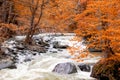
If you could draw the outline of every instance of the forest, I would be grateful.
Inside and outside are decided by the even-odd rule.
[[[0,0],[0,58],[0,80],[97,80],[120,80],[120,0]],[[34,77],[31,76],[34,75]]]

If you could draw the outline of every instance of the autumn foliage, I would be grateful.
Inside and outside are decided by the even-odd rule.
[[[13,30],[17,32],[17,34],[22,34],[26,35],[26,41],[28,44],[30,40],[31,41],[33,35],[38,33],[49,32],[75,32],[77,37],[78,38],[75,39],[79,41],[84,39],[87,46],[87,48],[101,49],[103,52],[107,54],[108,57],[108,53],[111,54],[115,54],[120,52],[120,1],[118,0],[70,0],[2,0],[4,1],[0,1],[0,10],[1,8],[0,17],[0,25],[4,25],[8,28]],[[72,55],[74,55],[74,51],[75,49],[79,50],[79,48],[70,48]],[[88,55],[88,52],[84,55],[81,54],[83,57]],[[78,51],[78,53],[81,53],[86,51]],[[76,57],[80,58],[80,54]],[[4,28],[0,26],[1,29]],[[80,38],[83,37],[83,39]],[[2,29],[1,32],[2,34]],[[5,35],[0,35],[3,36]]]
[[[78,23],[77,30],[75,30],[75,34],[76,33],[78,37],[80,36],[84,37],[88,46],[88,48],[93,48],[102,49],[102,51],[106,54],[108,55],[106,55],[108,58],[109,54],[113,54],[118,53],[120,52],[120,14],[119,16],[120,12],[120,1],[118,0],[112,0],[114,1],[108,0],[89,0],[87,3],[86,9],[81,13],[76,15],[75,17],[75,21],[79,22]]]
[[[1,23],[0,26],[0,43],[3,42],[8,39],[11,38],[16,35],[16,31],[17,29],[15,25],[11,24],[7,24]]]

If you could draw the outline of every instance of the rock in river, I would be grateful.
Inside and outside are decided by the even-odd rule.
[[[75,64],[68,62],[66,63],[61,63],[57,64],[53,70],[53,72],[59,73],[62,74],[70,74],[78,72],[77,71]]]
[[[78,67],[79,67],[81,71],[90,72],[91,68],[90,69],[90,65],[86,64],[79,64]]]
[[[4,60],[0,61],[0,69],[10,68],[11,69],[16,68],[15,63],[14,65],[13,61],[9,60]]]

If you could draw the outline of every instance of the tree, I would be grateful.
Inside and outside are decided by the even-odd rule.
[[[81,13],[75,16],[75,19],[78,23],[77,31],[76,29],[75,32],[79,38],[79,36],[81,36],[85,38],[87,43],[88,43],[88,48],[101,48],[102,50],[106,55],[106,57],[108,57],[112,54],[115,54],[120,52],[120,14],[119,16],[120,12],[120,1],[118,0],[110,1],[112,0],[89,0],[87,3],[86,9]]]
[[[73,18],[76,13],[75,9],[76,7],[76,3],[77,5],[78,0],[51,0],[49,3],[49,5],[47,5],[44,11],[45,11],[44,14],[44,19],[42,21],[44,20],[43,24],[46,28],[46,26],[52,29],[52,28],[56,30],[53,31],[58,32],[64,32],[69,31],[69,25],[73,23],[74,24]]]
[[[1,0],[0,3],[1,3],[0,6],[1,12],[0,13],[0,17],[1,21],[0,22],[3,23],[8,23],[9,24],[10,23],[17,24],[15,18],[16,20],[16,14],[14,10],[14,4],[12,0]]]
[[[39,23],[41,23],[35,28],[38,30],[42,32],[42,31],[51,32],[55,32],[68,31],[69,25],[71,26],[71,24],[74,24],[73,17],[73,15],[77,14],[75,12],[76,5],[78,1],[79,0],[61,0],[63,1],[59,0],[44,0],[44,4],[45,3],[43,7],[42,12],[43,13]],[[23,26],[27,28],[32,25],[31,24],[32,21],[29,20],[33,20],[29,18],[32,18],[32,14],[30,13],[32,13],[30,9],[30,6],[34,6],[35,9],[36,2],[37,0],[32,0],[35,2],[34,4],[32,3],[31,5],[31,1],[27,0],[14,0],[15,4],[15,7],[17,14],[18,12],[19,18],[17,18],[19,22],[19,25],[22,26]],[[35,25],[38,19],[40,11],[41,13],[40,7],[42,3],[42,0],[38,0],[41,1],[39,3],[38,9],[36,11],[34,22]],[[26,40],[28,40],[27,37]],[[29,23],[30,23],[30,24],[26,24]]]
[[[29,18],[29,25],[30,27],[26,36],[25,43],[27,44],[31,44],[32,42],[32,38],[34,34],[36,29],[41,21],[43,14],[43,12],[45,4],[49,3],[47,2],[49,1],[41,0],[14,0],[15,3],[20,5],[16,5],[16,9],[19,11],[21,11],[22,8],[25,8],[23,13],[23,10],[22,13],[19,14],[24,16],[21,16],[25,18],[26,16],[28,20]]]
[[[39,8],[39,6],[40,0],[37,0],[35,3],[35,0],[31,0],[31,3],[34,3],[30,5],[29,9],[30,8],[31,15],[30,28],[26,37],[25,42],[26,43],[30,44],[33,36],[36,28],[40,22],[42,17],[43,12],[43,8],[45,4],[44,0],[41,1],[40,10],[39,16],[37,21],[35,24],[35,19],[36,13]]]

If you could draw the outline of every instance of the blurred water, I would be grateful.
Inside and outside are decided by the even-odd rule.
[[[17,65],[17,69],[4,69],[0,71],[0,80],[96,80],[90,77],[90,72],[83,72],[78,69],[78,73],[71,74],[67,75],[62,75],[55,73],[52,72],[52,71],[56,64],[64,62],[72,62],[77,65],[78,63],[70,59],[61,58],[57,58],[50,56],[38,56],[40,57],[36,57],[36,59],[31,61],[32,62],[28,62],[20,64]],[[94,62],[95,59],[90,59],[92,60],[88,60]]]
[[[49,49],[47,53],[44,53],[40,55],[34,56],[34,60],[33,60],[29,62],[25,62],[18,64],[17,65],[17,69],[4,69],[0,70],[0,80],[95,80],[94,78],[90,77],[90,72],[82,72],[78,67],[77,69],[78,73],[62,75],[61,74],[53,73],[52,70],[54,69],[55,65],[57,65],[59,63],[67,62],[71,62],[75,64],[75,65],[79,64],[79,63],[74,61],[75,60],[69,59],[72,57],[66,49],[58,51],[58,49],[54,49],[52,43],[52,42],[57,41],[61,42],[61,44],[66,45],[64,44],[69,44],[69,46],[71,46],[75,43],[77,42],[73,42],[73,43],[69,41],[72,37],[73,39],[74,34],[66,34],[68,35],[58,36],[54,37],[50,43],[51,44]],[[99,60],[99,57],[93,57],[95,58],[88,57],[90,58],[85,58],[83,62],[80,63],[86,63],[91,64],[92,64]],[[47,35],[43,34],[41,35],[35,35],[38,36],[43,36],[45,41],[46,40],[50,38],[48,37],[44,37]],[[81,49],[86,47],[80,43]],[[18,39],[24,38],[22,37],[18,37]],[[56,51],[56,53],[52,53],[52,51]],[[22,59],[22,56],[18,57]]]

